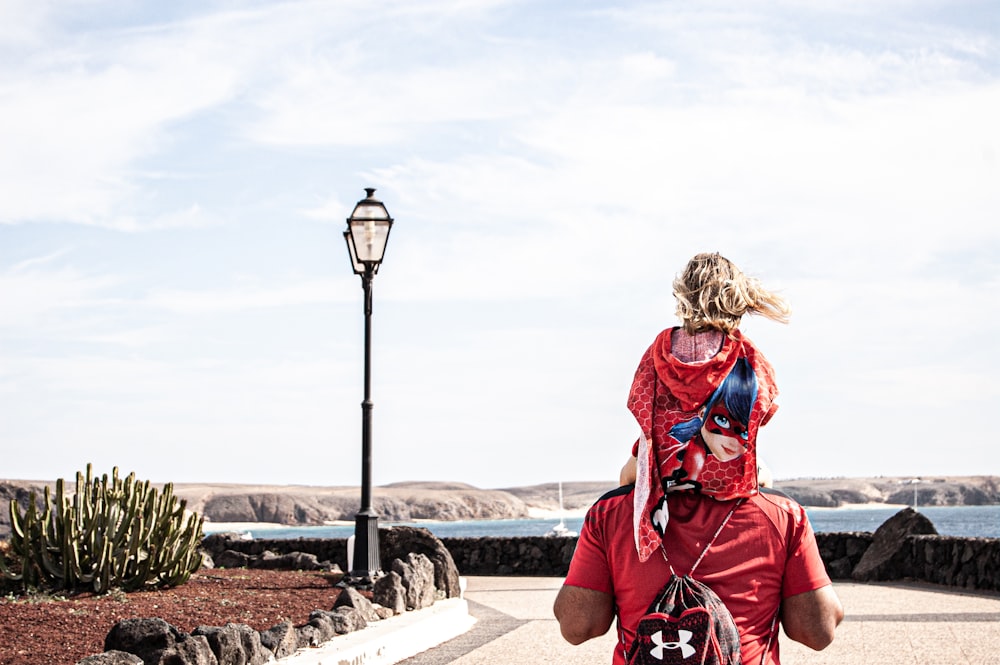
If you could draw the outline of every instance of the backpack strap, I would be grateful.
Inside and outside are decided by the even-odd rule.
[[[728,522],[736,510],[745,500],[744,498],[739,498],[735,503],[710,540],[698,558],[694,563],[689,571],[688,576],[691,576],[721,532]]]
[[[745,501],[745,498],[740,498],[735,503],[692,566],[687,576],[691,576],[706,554],[739,506]],[[665,548],[661,539],[660,545],[663,557],[669,568],[672,574],[676,574],[667,556]]]
[[[762,655],[760,665],[766,665],[776,633],[776,628],[780,613],[780,604],[779,607],[776,611],[770,626],[768,636],[768,640]]]
[[[690,569],[687,577],[690,577],[714,543],[737,509],[746,499],[741,498],[736,501]],[[773,645],[780,613],[780,604],[770,624],[767,642],[761,658],[761,665],[766,665]],[[662,555],[672,574],[676,574],[667,556],[665,548],[661,539],[660,543]],[[619,630],[624,655],[628,652],[627,646],[624,641],[623,632]],[[616,614],[620,627],[621,619],[616,606]]]

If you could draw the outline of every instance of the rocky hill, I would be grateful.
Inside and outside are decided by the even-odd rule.
[[[265,522],[289,525],[320,525],[353,520],[360,506],[360,491],[358,487],[324,487],[211,484],[174,484],[174,494],[187,501],[188,509],[201,513],[211,522]],[[529,517],[529,505],[515,494],[504,490],[484,490],[463,483],[414,482],[394,484],[373,488],[372,507],[383,521],[510,519]],[[23,507],[27,505],[32,492],[40,498],[46,485],[54,488],[55,482],[0,480],[0,537],[6,536],[10,529],[9,513],[6,507],[12,498]]]
[[[777,481],[774,486],[807,507],[836,507],[855,504],[913,505],[915,491],[917,504],[923,506],[998,505],[1000,501],[1000,476],[972,476],[966,477],[944,476],[917,478],[911,476],[899,477],[800,479]],[[611,483],[571,482],[563,484],[564,508],[572,512],[587,508],[603,494],[613,488]],[[558,484],[550,483],[536,486],[508,488],[503,490],[523,500],[532,509],[558,510]]]
[[[915,499],[918,506],[1000,505],[1000,476],[941,476],[917,478],[910,476],[895,477],[812,479],[785,480],[776,482],[775,487],[796,499],[802,505],[813,507],[836,507],[848,504],[876,503],[913,505]]]
[[[291,525],[318,525],[352,520],[359,508],[360,490],[356,487],[329,487],[211,484],[176,484],[174,493],[187,500],[189,508],[202,514],[211,522],[267,522]],[[373,491],[373,508],[383,521],[499,519],[526,518],[559,509],[559,492],[557,483],[499,489],[480,489],[464,483],[430,482],[406,482],[377,487]],[[918,505],[971,505],[1000,504],[1000,476],[977,476],[973,477],[927,477],[916,482],[910,477],[807,479],[779,481],[775,486],[806,506],[829,507],[865,503],[912,504],[915,491]],[[33,490],[39,498],[45,485],[54,486],[54,482],[0,480],[0,538],[9,534],[9,516],[6,507],[12,498],[25,507]],[[615,485],[609,482],[568,482],[563,484],[563,508],[579,514]]]

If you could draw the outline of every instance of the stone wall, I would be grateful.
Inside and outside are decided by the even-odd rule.
[[[1000,591],[1000,539],[990,538],[954,538],[924,535],[907,536],[904,551],[905,568],[900,571],[900,578],[905,577],[933,583],[973,590]]]
[[[565,576],[576,544],[576,538],[551,538],[537,537],[497,538],[486,537],[482,538],[448,538],[440,539],[451,554],[461,575],[494,575]],[[276,554],[299,552],[315,555],[318,560],[337,564],[344,571],[348,570],[346,539],[259,539],[245,540],[233,539],[222,533],[205,537],[202,547],[215,559],[227,548],[251,556],[258,556],[267,551]],[[384,546],[384,538],[380,538],[380,557],[384,565],[390,555]]]
[[[316,539],[310,538],[288,539],[254,539],[244,540],[231,537],[231,534],[213,534],[203,539],[202,548],[215,559],[225,550],[236,551],[253,557],[262,555],[265,551],[277,554],[287,554],[293,552],[312,554],[321,562],[326,561],[336,564],[344,571],[348,570],[346,546],[346,539]]]
[[[828,573],[832,579],[850,579],[852,572],[873,540],[873,534],[869,532],[845,532],[841,533],[815,533],[817,544]]]
[[[565,576],[577,542],[577,538],[549,537],[481,537],[477,538],[445,538],[441,540],[451,553],[461,575],[548,576]]]
[[[972,590],[1000,591],[1000,539],[916,535],[905,537],[902,560],[883,579],[910,579]],[[577,538],[520,537],[514,538],[487,538],[446,538],[440,539],[450,552],[461,575],[565,576]],[[297,551],[314,554],[321,561],[331,561],[347,571],[346,539],[307,539],[275,540],[224,540],[228,548],[257,556],[266,550],[279,554]],[[872,541],[873,535],[866,532],[816,533],[820,553],[832,579],[851,580],[851,574]],[[205,541],[205,549],[213,554],[223,540],[218,536],[209,536]]]

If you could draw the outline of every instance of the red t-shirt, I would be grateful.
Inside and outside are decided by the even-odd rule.
[[[740,631],[743,663],[760,663],[775,615],[782,599],[831,584],[804,509],[791,499],[778,495],[761,493],[751,497],[738,507],[691,577],[708,585],[727,605]],[[632,486],[605,494],[588,512],[564,583],[614,595],[618,614],[619,645],[615,649],[613,664],[624,664],[624,652],[634,639],[634,629],[670,576],[670,567],[662,554],[640,563],[634,544]],[[668,496],[670,517],[664,541],[665,554],[677,575],[686,575],[735,503],[692,493],[673,493]],[[779,663],[776,634],[771,647],[771,663]]]

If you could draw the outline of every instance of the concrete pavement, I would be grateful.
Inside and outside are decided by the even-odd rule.
[[[834,644],[818,653],[791,641],[781,634],[780,650],[782,665],[988,665],[1000,665],[1000,595],[967,593],[929,585],[835,583],[835,588],[845,607],[846,617],[838,629]],[[481,664],[530,665],[549,663],[609,664],[616,639],[614,627],[607,635],[574,648],[561,638],[551,607],[563,579],[523,577],[468,577],[465,598],[476,623],[467,632],[415,656],[399,661],[401,665],[477,665]]]

